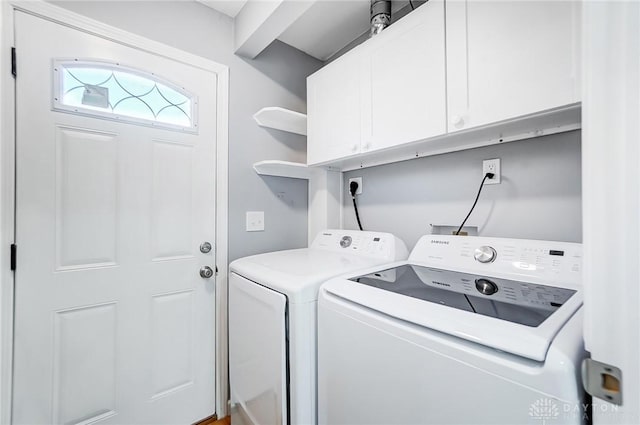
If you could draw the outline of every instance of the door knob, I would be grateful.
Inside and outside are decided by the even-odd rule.
[[[201,277],[204,278],[208,279],[212,277],[214,273],[214,271],[208,266],[205,266],[201,267],[199,272]]]

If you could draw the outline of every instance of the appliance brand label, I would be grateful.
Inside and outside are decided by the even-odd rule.
[[[431,243],[434,244],[439,244],[448,245],[449,243],[449,241],[437,240],[431,240]]]

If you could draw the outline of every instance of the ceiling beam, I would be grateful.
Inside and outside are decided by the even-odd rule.
[[[276,39],[318,0],[283,0],[255,1],[249,0],[235,18],[234,33],[235,53],[244,57],[253,59]]]

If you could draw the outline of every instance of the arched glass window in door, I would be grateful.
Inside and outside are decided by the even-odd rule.
[[[66,60],[55,60],[53,69],[54,93],[53,109],[55,110],[143,125],[192,132],[197,132],[197,98],[183,88],[158,77],[155,73],[147,73],[114,63],[94,61]]]

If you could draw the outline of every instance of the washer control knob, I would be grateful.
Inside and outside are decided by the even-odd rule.
[[[474,256],[475,260],[481,263],[490,263],[494,261],[497,257],[497,253],[495,249],[489,246],[482,246],[475,249]]]
[[[342,248],[346,248],[350,246],[352,242],[352,237],[348,236],[343,236],[341,240],[340,241],[340,245]]]
[[[498,292],[498,286],[493,282],[487,279],[480,278],[475,280],[476,288],[479,292],[485,295],[492,295]]]

